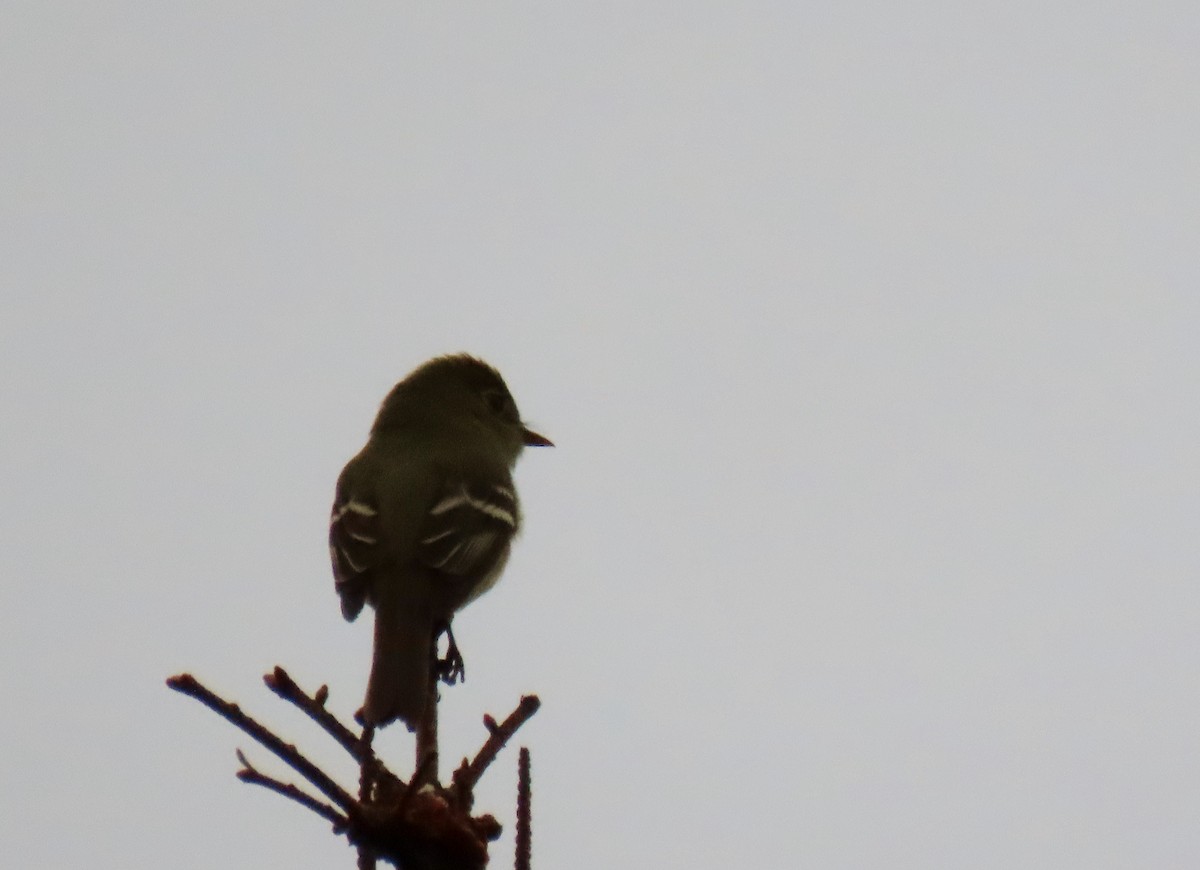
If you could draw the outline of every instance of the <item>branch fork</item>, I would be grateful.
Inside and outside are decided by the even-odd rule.
[[[471,762],[465,758],[446,787],[436,782],[436,746],[424,748],[412,779],[406,782],[396,775],[373,753],[371,728],[356,734],[325,707],[329,693],[326,685],[309,695],[279,666],[263,677],[268,689],[309,716],[357,762],[360,768],[358,795],[354,796],[291,744],[186,673],[168,678],[167,686],[202,703],[259,743],[299,774],[322,797],[259,771],[239,749],[239,780],[264,787],[300,804],[332,824],[335,834],[343,835],[359,849],[359,868],[372,868],[380,858],[406,870],[478,870],[488,864],[487,844],[499,838],[501,826],[492,815],[471,816],[475,786],[502,748],[541,705],[536,696],[525,696],[502,724],[484,716],[488,737]],[[522,795],[528,807],[527,760],[523,759]],[[528,827],[527,812],[517,825]]]

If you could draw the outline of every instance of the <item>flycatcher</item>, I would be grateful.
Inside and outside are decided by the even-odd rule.
[[[413,731],[423,715],[432,674],[434,633],[448,626],[454,613],[496,584],[522,520],[511,472],[524,446],[552,446],[550,440],[527,428],[501,375],[489,365],[465,354],[435,358],[418,368],[393,388],[380,408],[365,447],[346,465],[338,479],[330,524],[330,551],[335,582],[345,619],[354,620],[367,602],[375,609],[373,660],[363,710],[365,724],[378,727],[400,718]]]

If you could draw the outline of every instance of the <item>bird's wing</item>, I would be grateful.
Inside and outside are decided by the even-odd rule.
[[[339,478],[330,520],[329,543],[335,586],[340,598],[343,615],[352,621],[361,610],[368,594],[372,570],[381,560],[383,534],[379,514],[379,507],[373,493],[356,492],[349,481],[349,465]]]
[[[520,521],[518,502],[511,481],[487,482],[471,482],[449,479],[427,511],[418,543],[417,555],[420,561],[431,569],[458,577],[482,579],[491,573],[518,529]]]

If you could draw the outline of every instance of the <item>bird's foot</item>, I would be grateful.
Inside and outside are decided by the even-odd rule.
[[[444,657],[439,657],[436,662],[436,674],[438,679],[448,685],[453,685],[458,682],[465,680],[465,662],[455,640],[448,622],[443,630],[447,637],[448,646]]]

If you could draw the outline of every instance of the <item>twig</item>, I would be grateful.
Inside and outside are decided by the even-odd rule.
[[[352,813],[356,805],[355,799],[319,768],[299,752],[294,745],[288,744],[243,712],[238,705],[225,701],[203,686],[191,674],[182,674],[169,678],[166,682],[170,688],[198,700],[254,739],[299,773],[345,812]]]
[[[390,785],[398,785],[400,781],[373,752],[370,744],[374,729],[364,730],[363,735],[357,735],[333,715],[324,705],[328,695],[328,688],[322,685],[312,697],[305,693],[282,667],[276,666],[272,672],[264,675],[264,683],[275,694],[302,710],[336,740],[349,755],[361,765],[360,789],[359,800],[365,802],[372,792],[362,790],[382,780]]]
[[[324,685],[311,697],[306,694],[282,667],[276,666],[272,672],[264,675],[263,679],[265,684],[272,692],[302,710],[338,742],[350,756],[361,763],[366,757],[374,757],[369,754],[369,744],[365,751],[361,738],[338,720],[323,704],[328,696],[328,689]]]
[[[260,772],[250,763],[240,748],[235,754],[244,767],[235,774],[241,781],[259,785],[299,803],[332,823],[336,831],[340,832],[347,827],[349,820],[330,804],[323,803],[300,789],[294,784],[283,782]]]
[[[364,726],[360,741],[362,754],[377,763],[375,765],[363,760],[360,765],[359,793],[358,798],[361,805],[367,805],[371,799],[378,769],[382,766],[374,756],[372,745],[375,730],[373,726]],[[365,845],[358,845],[357,850],[357,870],[376,870],[376,859],[373,852]]]
[[[531,870],[531,768],[530,753],[527,747],[521,747],[519,751],[518,768],[518,789],[515,834],[515,870]]]
[[[310,697],[280,667],[265,677],[266,686],[282,698],[301,708],[361,764],[358,801],[294,747],[243,712],[239,706],[218,696],[187,673],[168,678],[168,687],[201,702],[277,756],[334,803],[328,804],[298,787],[258,771],[239,749],[237,756],[244,767],[236,773],[242,781],[262,786],[310,809],[327,821],[358,850],[358,870],[374,870],[379,858],[400,867],[434,870],[482,870],[487,862],[487,844],[499,838],[502,828],[492,815],[471,816],[472,788],[511,735],[539,708],[537,697],[526,696],[501,726],[486,716],[489,737],[471,764],[464,760],[448,790],[437,783],[436,754],[427,754],[407,784],[389,772],[377,758],[372,747],[373,729],[366,728],[359,738],[323,707],[329,692],[324,686]]]
[[[422,715],[416,725],[415,744],[414,775],[410,781],[413,787],[418,788],[427,782],[434,783],[438,782],[439,752],[438,721],[438,680],[431,675],[426,688],[426,699]],[[437,632],[432,635],[430,654],[431,674],[437,674]]]
[[[465,762],[452,775],[452,784],[457,802],[462,809],[469,811],[473,803],[473,788],[510,738],[540,707],[540,700],[534,695],[522,696],[517,708],[498,726],[491,717],[485,717],[485,725],[490,732],[487,741],[469,764]]]
[[[376,870],[376,858],[367,846],[358,846],[357,870]]]

